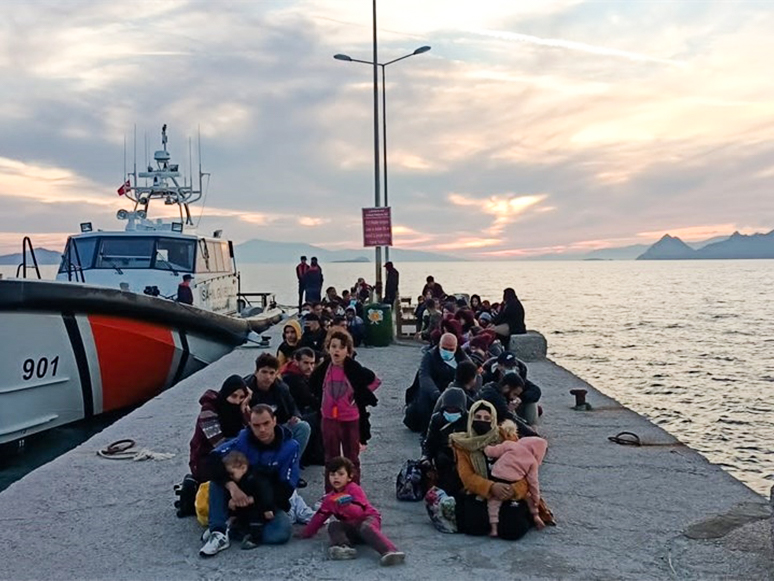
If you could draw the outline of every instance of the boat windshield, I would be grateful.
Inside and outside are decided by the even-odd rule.
[[[150,269],[189,272],[193,272],[196,240],[164,237],[116,236],[104,237],[97,236],[83,239],[70,239],[59,272],[67,272],[68,263],[79,263],[83,269]],[[74,251],[68,252],[71,247]]]

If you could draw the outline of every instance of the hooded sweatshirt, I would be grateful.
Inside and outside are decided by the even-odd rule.
[[[449,435],[456,432],[465,432],[467,428],[467,397],[464,391],[460,387],[450,386],[441,395],[436,404],[436,410],[432,417],[422,444],[423,457],[424,456],[436,462],[443,455],[442,462],[446,460],[453,460],[453,453],[449,445]],[[445,418],[443,411],[456,408],[461,414],[460,418],[451,423]]]
[[[303,334],[300,324],[297,319],[291,319],[283,326],[283,337],[284,335],[284,331],[288,326],[294,329],[296,333],[296,343],[291,345],[284,341],[279,345],[277,352],[277,357],[281,367],[291,360],[293,353],[299,346],[300,341]]]
[[[547,448],[546,440],[536,437],[527,437],[515,441],[507,440],[499,444],[487,446],[484,451],[489,458],[498,458],[490,471],[493,477],[510,482],[514,482],[526,478],[532,500],[535,506],[540,503],[540,492],[538,476],[538,468],[545,456]]]

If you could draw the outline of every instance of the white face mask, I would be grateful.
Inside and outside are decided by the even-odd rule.
[[[454,359],[455,351],[442,348],[439,347],[439,352],[441,357],[443,361],[448,362]]]

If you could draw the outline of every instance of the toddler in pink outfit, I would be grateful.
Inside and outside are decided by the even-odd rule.
[[[356,558],[357,554],[354,544],[361,543],[369,545],[381,555],[380,564],[386,566],[401,564],[405,559],[405,554],[399,551],[381,530],[381,515],[370,503],[362,489],[352,479],[355,468],[351,460],[340,456],[329,461],[326,466],[327,479],[331,482],[332,491],[324,496],[320,507],[310,521],[298,536],[305,538],[312,538],[330,517],[337,519],[328,524],[328,534],[330,538],[329,556],[336,560]]]
[[[484,452],[487,457],[498,458],[491,469],[491,475],[495,479],[509,483],[513,483],[526,478],[529,489],[529,494],[527,501],[535,524],[538,529],[544,528],[545,524],[538,514],[538,506],[540,502],[540,493],[538,475],[538,468],[545,456],[547,448],[547,442],[543,438],[535,437],[525,437],[517,440],[517,426],[509,420],[505,420],[501,426],[501,431],[507,440],[499,444],[486,446]],[[488,500],[488,510],[491,527],[490,536],[497,536],[497,527],[499,520],[499,512],[502,501],[493,497]]]

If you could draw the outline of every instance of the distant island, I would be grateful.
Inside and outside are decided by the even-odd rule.
[[[667,234],[636,258],[639,260],[665,260],[728,259],[769,259],[774,258],[774,229],[766,234],[760,233],[745,235],[735,232],[729,237],[720,241],[708,244],[698,249],[694,249],[679,238]]]
[[[61,251],[55,251],[44,248],[39,248],[35,250],[35,256],[39,265],[56,265],[60,264],[62,257]],[[12,265],[14,266],[22,264],[22,253],[13,253],[15,254],[0,255],[0,265]],[[28,253],[27,262],[29,266],[33,266],[33,261]]]
[[[359,257],[351,259],[337,260],[332,260],[331,263],[370,263],[370,259],[366,257],[362,256]]]

